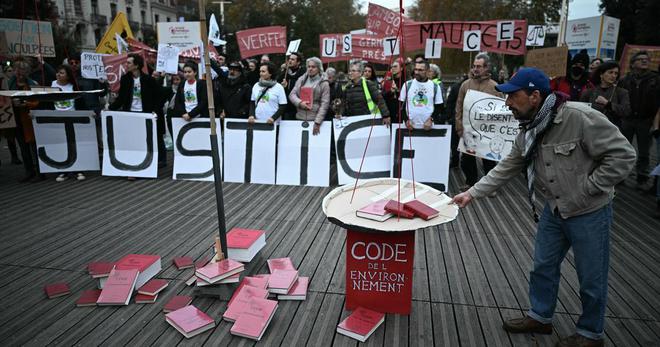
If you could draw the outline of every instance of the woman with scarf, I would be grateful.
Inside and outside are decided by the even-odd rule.
[[[299,78],[289,96],[289,100],[297,108],[296,119],[306,121],[314,121],[313,135],[317,135],[320,131],[320,128],[328,109],[330,102],[330,89],[328,81],[323,76],[323,66],[321,61],[317,56],[307,59],[306,64],[307,68],[306,73]]]
[[[593,74],[593,80],[596,86],[581,95],[580,101],[590,103],[591,107],[606,115],[608,119],[621,130],[622,120],[630,115],[631,110],[628,92],[627,90],[617,86],[619,74],[619,65],[615,62],[609,61],[603,63],[597,67]]]
[[[281,84],[277,83],[273,78],[276,72],[276,67],[272,62],[261,63],[259,70],[259,81],[253,86],[252,90],[248,122],[253,123],[257,120],[265,120],[268,124],[272,124],[281,117],[287,104],[287,100],[285,91]]]

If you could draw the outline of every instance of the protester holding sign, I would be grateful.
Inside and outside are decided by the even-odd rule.
[[[287,101],[286,95],[283,87],[273,79],[276,72],[276,66],[272,63],[266,62],[261,64],[259,71],[260,80],[252,87],[251,101],[248,121],[253,124],[255,120],[266,120],[268,124],[271,124],[280,118],[284,112]]]
[[[306,121],[314,121],[313,135],[317,135],[319,132],[330,104],[330,90],[329,83],[323,74],[323,65],[320,59],[316,57],[308,58],[306,62],[307,69],[306,73],[299,78],[289,96],[289,100],[297,108],[296,119]],[[301,95],[304,90],[308,90],[309,98],[305,98]]]
[[[390,113],[376,84],[371,81],[366,80],[363,76],[363,72],[364,66],[360,63],[354,63],[350,65],[349,74],[350,81],[343,87],[342,96],[341,112],[335,116],[338,118],[345,116],[354,116],[371,114],[380,115],[383,119],[383,124],[390,125]]]
[[[180,117],[187,121],[189,121],[200,116],[207,118],[209,117],[208,108],[208,101],[207,90],[205,81],[196,78],[198,70],[196,62],[188,61],[183,68],[183,73],[185,81],[179,84],[175,99],[174,114],[176,117]]]
[[[552,91],[559,92],[569,95],[571,101],[579,101],[581,96],[585,91],[594,87],[589,78],[589,73],[587,69],[589,65],[589,56],[585,50],[582,50],[571,59],[566,72],[566,76],[558,77],[554,78],[550,83]]]
[[[580,101],[590,103],[593,108],[606,115],[608,119],[620,129],[622,125],[622,120],[629,117],[631,111],[628,91],[618,86],[619,66],[616,62],[608,61],[598,66],[593,74],[594,88],[589,90],[582,94]]]
[[[292,52],[289,56],[286,63],[286,70],[279,76],[278,80],[284,88],[288,98],[297,81],[306,71],[302,64],[303,54],[296,52]],[[297,112],[296,106],[292,104],[288,104],[285,111],[284,118],[286,120],[294,120]]]
[[[78,52],[67,59],[69,65],[73,71],[78,90],[82,91],[103,90],[103,93],[99,94],[85,93],[80,97],[83,101],[82,106],[85,108],[80,108],[80,110],[93,110],[98,117],[103,107],[100,98],[106,96],[109,86],[106,79],[90,79],[82,77],[80,70],[81,64],[81,56]],[[100,121],[96,123],[100,128]]]
[[[414,79],[408,81],[404,84],[399,97],[399,101],[403,102],[402,112],[405,112],[406,125],[408,129],[419,129],[430,130],[433,125],[433,119],[439,117],[443,100],[441,89],[439,85],[435,83],[427,77],[429,66],[428,61],[425,61],[414,64]]]
[[[216,109],[220,112],[221,117],[236,118],[248,118],[251,90],[253,89],[248,84],[243,73],[243,68],[239,62],[231,62],[228,67],[229,71],[225,76],[221,69],[217,69],[219,85],[219,98],[215,99],[217,102]]]

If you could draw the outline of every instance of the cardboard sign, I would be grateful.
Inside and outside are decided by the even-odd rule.
[[[162,44],[158,43],[158,52],[156,66],[156,71],[174,74],[178,73],[179,47],[167,44]]]
[[[412,301],[413,271],[415,240],[415,231],[379,233],[365,233],[347,229],[346,246],[346,309],[353,310],[358,307],[363,307],[385,313],[410,314]]]
[[[481,51],[481,32],[477,30],[473,31],[467,31],[463,32],[463,52],[474,51]]]
[[[568,47],[564,46],[553,47],[529,50],[526,55],[525,60],[525,66],[530,67],[535,67],[543,71],[551,78],[562,76],[566,76],[567,60]]]
[[[237,41],[241,55],[241,59],[245,59],[254,56],[271,53],[285,53],[287,48],[286,27],[282,26],[271,26],[267,27],[263,27],[250,29],[236,32]]]
[[[464,135],[459,141],[459,151],[471,155],[490,160],[499,161],[508,155],[519,132],[519,123],[505,104],[505,99],[474,90],[468,90],[464,99],[463,116]]]
[[[538,47],[542,47],[544,45],[544,41],[546,36],[545,27],[542,25],[529,25],[528,28],[527,33],[526,46]]]
[[[102,175],[107,176],[134,177],[157,178],[157,157],[158,153],[156,123],[155,114],[132,112],[102,111],[103,145],[103,160]]]
[[[90,79],[108,79],[105,71],[105,67],[102,59],[104,54],[95,53],[87,52],[81,52],[81,64],[80,68],[82,77]]]
[[[0,129],[11,128],[16,128],[16,123],[11,98],[6,96],[0,96]]]
[[[249,124],[246,119],[240,119],[224,118],[224,125],[225,129],[224,136],[224,156],[226,164],[224,170],[224,181],[229,182],[275,184],[276,132],[276,125],[258,121],[253,124]]]
[[[620,72],[619,76],[624,76],[630,68],[630,60],[634,54],[642,50],[647,51],[649,55],[650,61],[649,65],[649,69],[653,71],[658,71],[660,64],[660,46],[651,46],[633,45],[625,44],[621,57]]]
[[[200,45],[201,37],[201,31],[200,22],[158,22],[157,25],[158,43],[169,44],[179,47],[181,51],[196,47]]]
[[[323,34],[319,35],[319,50],[321,53],[320,57],[323,63],[328,63],[338,61],[345,61],[351,59],[351,53],[343,52],[347,49],[352,50],[352,43],[350,40],[351,35],[340,34]],[[331,46],[334,41],[335,47]],[[348,35],[349,42],[346,41]]]
[[[32,119],[37,147],[37,154],[39,162],[40,173],[95,171],[100,170],[96,127],[93,111],[64,111],[32,110]]]
[[[0,18],[0,33],[4,33],[4,42],[1,48],[1,54],[9,56],[28,56],[55,57],[55,50],[51,23],[47,21],[38,21]]]
[[[375,118],[371,115],[346,117],[340,120],[333,119],[337,162],[338,180],[340,185],[353,183],[358,176],[362,164],[359,179],[390,177],[390,129],[383,125],[381,117]],[[366,147],[370,131],[371,135],[368,147]],[[364,162],[361,161],[364,155]]]
[[[368,8],[366,30],[373,34],[380,36],[396,36],[398,35],[401,22],[399,13],[373,3],[369,3]],[[401,15],[405,22],[407,18]]]
[[[354,34],[352,37],[352,57],[374,63],[381,63],[388,64],[390,59],[385,55],[383,49],[383,41],[384,37],[374,36],[375,35]]]
[[[332,128],[332,122],[323,122],[320,128],[320,134],[312,135],[313,127],[313,122],[301,121],[280,121],[279,126],[279,134],[277,162],[277,175],[276,184],[281,185],[299,185],[329,187],[330,171],[330,148]]]
[[[210,138],[210,120],[207,118],[196,118],[188,122],[181,118],[176,117],[172,119],[174,147],[174,161],[172,178],[176,180],[185,180],[214,181],[213,162]],[[221,152],[222,146],[222,140],[220,132],[218,132],[217,141],[218,148]],[[220,120],[216,118],[216,126],[220,130]],[[222,166],[222,157],[220,152],[219,162]]]
[[[442,39],[428,39],[426,40],[425,51],[425,58],[428,59],[441,59]]]
[[[514,25],[513,34],[513,39],[508,41],[497,41],[497,23],[502,21],[467,21],[463,22],[457,21],[423,22],[409,23],[405,23],[405,32],[404,42],[406,50],[410,51],[424,48],[426,39],[442,39],[444,48],[449,48],[464,49],[464,32],[469,31],[481,31],[481,41],[480,46],[483,51],[516,55],[523,55],[526,51],[525,45],[527,33],[527,24],[526,20],[513,20]]]

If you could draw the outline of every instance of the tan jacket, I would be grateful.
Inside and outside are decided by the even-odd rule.
[[[491,79],[489,75],[478,79],[470,78],[466,80],[461,84],[458,95],[456,104],[455,123],[455,127],[457,132],[463,131],[463,124],[462,120],[463,116],[463,104],[465,96],[468,90],[475,90],[499,97],[504,98],[504,95],[496,90],[497,82]]]
[[[318,124],[322,123],[328,110],[330,102],[330,91],[329,82],[322,78],[315,83],[309,86],[313,88],[313,96],[312,109],[308,110],[302,109],[300,106],[301,101],[300,96],[300,91],[307,79],[307,72],[297,80],[297,81],[289,96],[289,101],[297,107],[296,119],[306,121],[313,121]]]
[[[568,102],[560,107],[552,125],[544,137],[539,149],[538,156],[535,161],[535,186],[539,188],[553,211],[557,207],[562,217],[566,218],[585,214],[596,210],[607,204],[613,198],[614,186],[626,178],[634,166],[636,159],[635,150],[618,129],[601,113],[581,103]],[[486,196],[500,187],[508,180],[526,170],[522,141],[525,133],[521,132],[516,139],[509,155],[468,191],[475,198]]]

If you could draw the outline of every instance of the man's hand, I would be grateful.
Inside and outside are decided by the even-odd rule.
[[[288,84],[287,79],[284,79],[280,84],[285,88],[286,88]]]
[[[318,135],[320,132],[320,127],[321,125],[317,123],[314,123],[313,131],[313,135]]]
[[[424,130],[431,130],[433,123],[432,118],[428,118],[424,123]]]
[[[469,192],[467,191],[464,192],[454,196],[452,200],[452,202],[462,208],[466,206],[471,202],[473,198]]]
[[[192,119],[189,115],[188,113],[185,113],[182,117],[184,120],[189,121]]]
[[[253,116],[249,116],[248,119],[248,123],[251,124],[255,123],[255,117]]]
[[[270,117],[269,117],[266,122],[269,124],[273,124],[274,123],[274,119]]]
[[[382,118],[382,124],[388,127],[390,126],[391,122],[391,117],[385,117],[387,118]]]
[[[609,101],[604,97],[599,95],[595,100],[595,104],[596,103],[603,105],[607,105],[607,104]]]

